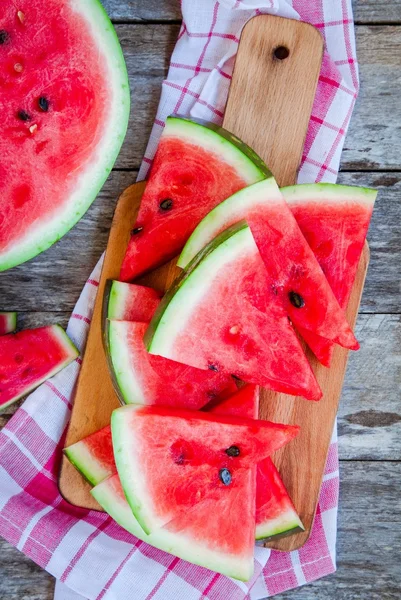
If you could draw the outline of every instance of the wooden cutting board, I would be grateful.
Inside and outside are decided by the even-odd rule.
[[[280,186],[294,184],[301,159],[322,59],[323,41],[318,31],[308,24],[266,15],[255,17],[243,29],[228,100],[223,125],[252,147],[268,163]],[[299,437],[273,456],[305,527],[305,533],[269,542],[269,547],[285,551],[299,548],[308,538],[313,521],[347,361],[347,351],[338,347],[334,353],[332,368],[326,369],[311,356],[310,361],[325,395],[319,403],[262,390],[260,416],[278,422],[298,424],[302,427]],[[120,405],[109,376],[102,343],[101,322],[103,293],[107,279],[118,279],[120,267],[136,216],[145,184],[140,182],[128,188],[119,199],[114,217],[95,305],[94,313],[78,382],[66,445],[72,444],[109,423],[111,412]],[[67,460],[63,457],[59,481],[60,492],[66,500],[79,506],[96,509],[101,509],[89,493],[90,487]],[[357,277],[347,313],[350,323],[354,325],[363,288],[369,257],[367,246],[360,263]],[[171,284],[178,272],[173,262],[142,278],[139,282],[164,290]]]

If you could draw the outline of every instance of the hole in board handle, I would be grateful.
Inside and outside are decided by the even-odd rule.
[[[284,46],[279,46],[274,49],[273,53],[273,57],[278,60],[284,60],[289,57],[290,52],[288,48]]]

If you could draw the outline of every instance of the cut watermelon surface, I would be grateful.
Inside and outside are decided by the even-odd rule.
[[[54,325],[31,330],[24,330],[15,334],[11,334],[0,337],[0,409],[3,409],[31,391],[44,381],[51,377],[75,359],[80,354],[61,327]]]
[[[291,211],[272,176],[236,193],[216,207],[199,225],[189,241],[179,265],[186,266],[193,255],[191,248],[198,250],[204,240],[208,241],[217,234],[243,219],[248,223],[266,267],[268,290],[281,301],[284,308],[296,328],[311,331],[350,349],[356,350],[359,346],[346,320],[344,312],[338,303],[317,260],[302,233]]]
[[[227,131],[212,124],[201,123],[177,117],[168,117],[153,163],[136,222],[133,226],[131,239],[122,265],[120,280],[129,281],[177,256],[183,247],[188,237],[196,226],[211,209],[237,191],[269,175],[268,169],[257,155],[248,147]]]
[[[108,477],[116,473],[116,468],[114,458],[110,426],[107,426],[78,442],[64,449],[64,453],[70,461],[89,483],[95,486]]]
[[[288,319],[286,312],[269,286],[265,268],[250,230],[244,222],[225,231],[206,247],[192,262],[189,269],[183,272],[163,299],[146,333],[145,342],[148,352],[199,368],[232,374],[246,382],[258,384],[277,391],[313,399],[321,398],[321,391],[295,333]]]
[[[161,294],[155,290],[148,287],[116,281],[108,281],[106,286],[105,295],[105,307],[104,314],[108,319],[128,321],[145,322],[149,322],[160,302]]]
[[[202,370],[147,353],[143,340],[148,324],[125,321],[108,321],[108,360],[113,381],[117,393],[121,401],[126,404],[155,404],[196,410],[223,394],[227,395],[236,391],[236,386],[230,374],[218,373]]]
[[[11,333],[15,331],[17,326],[17,312],[0,312],[0,335],[5,335]]]
[[[128,78],[124,60],[115,31],[98,0],[46,0],[19,0],[2,0],[0,19],[0,110],[2,117],[2,133],[0,144],[0,271],[6,270],[37,255],[63,236],[82,216],[96,196],[112,168],[126,133],[130,101]]]
[[[298,427],[210,414],[198,412],[132,405],[113,411],[111,424],[114,454],[119,476],[127,499],[135,516],[145,532],[149,533],[167,524],[181,513],[207,498],[220,502],[232,503],[236,487],[231,485],[233,481],[243,486],[242,473],[258,461],[263,459],[292,439],[299,431]]]
[[[340,306],[345,309],[348,303],[372,214],[377,191],[369,188],[328,184],[305,184],[285,188],[281,190],[304,236],[315,255]],[[299,331],[311,349],[322,364],[329,366],[333,350],[333,344],[310,331],[300,328]]]

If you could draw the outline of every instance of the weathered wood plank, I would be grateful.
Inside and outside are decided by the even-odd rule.
[[[338,533],[338,570],[335,574],[298,589],[276,596],[277,600],[358,600],[364,599],[375,600],[394,600],[400,597],[401,583],[401,571],[399,567],[399,554],[401,547],[401,463],[359,462],[346,462],[341,464],[341,488]],[[4,541],[0,541],[0,553],[2,558],[0,564],[0,600],[53,600],[53,578]]]
[[[161,1],[153,0],[103,0],[103,4],[111,18],[116,22],[139,22],[157,20],[166,22],[180,20],[181,18],[180,4],[178,0],[165,0]],[[389,2],[386,0],[353,0],[354,20],[358,23],[364,24],[373,23],[401,23],[401,4],[400,0],[393,0]]]
[[[71,311],[88,276],[105,248],[116,200],[122,190],[135,180],[136,172],[113,172],[98,198],[82,221],[57,244],[33,260],[10,271],[0,274],[0,286],[1,310],[40,311]],[[399,255],[400,245],[401,204],[399,200],[401,192],[401,173],[374,174],[364,173],[342,173],[339,181],[343,183],[378,187],[380,191],[369,236],[371,251],[371,260],[360,312],[400,313],[399,293],[400,265]]]

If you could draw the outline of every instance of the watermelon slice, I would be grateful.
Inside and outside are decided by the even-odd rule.
[[[113,411],[111,423],[114,454],[118,472],[127,499],[135,516],[146,534],[165,525],[185,511],[206,498],[229,504],[234,511],[238,491],[236,482],[243,487],[242,473],[258,461],[263,459],[295,437],[299,431],[298,427],[210,414],[206,413],[157,407],[148,407],[131,405]]]
[[[372,214],[377,191],[369,188],[328,184],[305,184],[285,188],[281,190],[303,234],[322,268],[338,302],[344,310],[347,306]],[[301,334],[311,349],[322,364],[329,366],[333,350],[333,344],[310,331],[299,328]]]
[[[211,209],[237,191],[266,177],[269,173],[268,169],[253,151],[234,136],[217,126],[176,117],[168,117],[152,167],[146,189],[143,195],[139,212],[122,266],[120,277],[123,281],[129,281],[177,256],[195,227]]]
[[[273,177],[271,177],[236,193],[216,207],[199,225],[188,242],[179,262],[180,266],[186,266],[196,251],[216,235],[244,218],[249,225],[265,264],[270,292],[279,298],[286,312],[297,329],[307,329],[350,349],[358,350],[359,346],[341,308],[338,303],[311,249],[304,238]]]
[[[235,482],[236,488],[232,493],[236,493],[241,499],[241,503],[236,503],[232,509],[229,502],[216,504],[215,500],[204,500],[188,510],[162,528],[158,529],[147,535],[137,521],[126,499],[118,474],[113,475],[92,489],[91,493],[101,506],[118,524],[138,538],[157,548],[195,564],[246,582],[252,577],[253,571],[254,539],[254,489],[255,483],[250,469],[241,473],[241,482]]]
[[[278,472],[272,460],[268,457],[256,465],[256,539],[266,541],[276,537],[286,536],[305,530]],[[259,390],[258,386],[247,385],[234,395],[215,405],[211,410],[214,414],[231,415],[246,418],[258,419],[259,397]]]
[[[104,314],[106,318],[116,320],[143,322],[149,322],[160,302],[161,294],[152,288],[138,285],[109,280],[106,285],[104,300]]]
[[[0,111],[2,118],[2,133],[0,142],[0,272],[30,259],[49,247],[62,236],[79,220],[95,198],[112,168],[124,138],[127,127],[130,101],[128,78],[124,60],[115,31],[98,0],[18,0],[2,0],[0,19]]]
[[[236,386],[230,375],[197,369],[161,357],[149,355],[146,350],[143,340],[148,324],[124,321],[108,321],[108,360],[115,389],[122,403],[129,404],[161,404],[167,406],[197,410],[221,394],[234,393]]]
[[[110,425],[98,431],[78,442],[64,449],[64,453],[70,461],[89,483],[95,486],[108,477],[116,473],[116,468],[114,458]]]
[[[15,331],[17,326],[17,312],[0,312],[0,335],[4,335]]]
[[[54,375],[77,357],[79,353],[62,328],[56,325],[30,330],[24,330],[15,334],[11,334],[0,337],[0,410],[5,408],[34,389],[40,384]]]
[[[245,223],[240,223],[222,233],[214,240],[192,261],[189,269],[183,272],[163,299],[146,333],[145,342],[148,350],[152,353],[199,368],[230,373],[242,380],[285,393],[304,396],[314,400],[321,398],[321,391],[280,300],[271,290],[264,265],[250,230]]]

